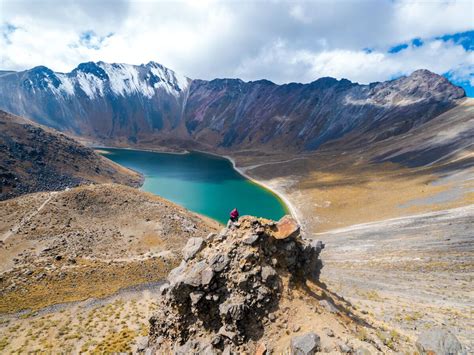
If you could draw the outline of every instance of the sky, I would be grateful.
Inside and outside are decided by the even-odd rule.
[[[469,96],[474,96],[474,0],[443,1],[429,0],[324,0],[302,1],[256,0],[224,1],[204,0],[172,1],[86,0],[82,1],[62,0],[0,0],[0,70],[24,70],[39,65],[44,65],[56,71],[69,72],[82,62],[99,61],[138,64],[155,61],[191,78],[208,79],[228,77],[249,80],[267,79],[276,83],[299,82],[310,82],[325,76],[344,78],[361,83],[389,80],[422,68],[444,75],[457,84],[463,86]]]

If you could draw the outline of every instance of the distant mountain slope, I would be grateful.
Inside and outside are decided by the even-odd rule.
[[[94,182],[115,182],[135,186],[139,185],[141,178],[137,173],[124,168],[97,154],[93,150],[83,146],[72,139],[62,134],[41,126],[28,120],[0,111],[0,201],[5,199],[32,192],[57,190]]]
[[[418,70],[409,76],[386,82],[360,85],[344,79],[322,78],[308,84],[293,83],[280,85],[267,81],[244,82],[238,79],[190,80],[154,62],[139,66],[90,62],[81,64],[69,73],[56,73],[45,67],[38,67],[21,72],[0,72],[0,107],[58,129],[108,144],[171,145],[231,149],[249,148],[306,151],[315,150],[325,143],[352,133],[360,137],[369,136],[376,141],[405,132],[431,119],[453,107],[465,96],[464,90],[453,85],[445,78],[425,70]]]

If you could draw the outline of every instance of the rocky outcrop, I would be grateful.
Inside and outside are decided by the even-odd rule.
[[[138,187],[142,179],[139,174],[118,165],[100,155],[65,135],[22,118],[0,111],[0,200],[7,199],[31,192],[62,190],[66,188],[85,184],[103,182],[115,182]]]
[[[416,342],[416,346],[418,350],[421,354],[452,355],[456,355],[467,354],[464,348],[455,335],[447,329],[438,327],[426,330],[422,332]]]
[[[271,313],[278,308],[281,295],[293,284],[310,280],[317,281],[322,265],[319,255],[324,246],[321,242],[306,240],[301,237],[297,223],[288,215],[278,223],[268,220],[245,216],[236,223],[231,223],[218,234],[210,234],[205,240],[191,239],[183,250],[185,258],[178,267],[171,271],[161,291],[159,311],[150,320],[150,349],[167,349],[177,354],[202,353],[217,353],[233,351],[243,351],[248,349],[248,343],[257,341],[262,334],[265,321],[274,317]],[[315,343],[310,347],[315,349],[319,346]]]
[[[108,144],[119,144],[127,146],[138,144],[159,145],[170,147],[212,149],[269,149],[301,151],[312,151],[331,141],[351,134],[351,141],[365,144],[401,134],[432,119],[455,105],[459,99],[465,96],[464,90],[451,84],[446,78],[425,70],[419,70],[408,76],[385,82],[360,85],[344,79],[322,78],[307,84],[294,83],[278,85],[266,80],[247,82],[238,79],[190,80],[154,62],[138,66],[124,64],[90,63],[81,64],[70,73],[56,73],[43,66],[20,72],[0,72],[0,108],[32,119],[40,123]]]

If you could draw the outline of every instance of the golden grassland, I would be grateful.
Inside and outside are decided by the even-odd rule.
[[[297,185],[295,189],[301,191],[301,198],[304,202],[306,208],[302,210],[318,216],[317,231],[321,232],[336,228],[344,227],[356,224],[432,211],[436,211],[471,204],[474,200],[474,193],[470,192],[442,203],[415,204],[408,206],[402,206],[414,200],[427,199],[452,188],[452,184],[436,185],[431,183],[438,178],[433,173],[402,168],[393,164],[384,164],[375,166],[354,167],[343,172],[333,171],[315,171],[304,177]],[[474,187],[473,181],[464,183],[465,190]]]
[[[134,351],[135,342],[137,337],[148,335],[148,319],[158,306],[150,295],[142,294],[128,299],[119,299],[103,304],[91,307],[79,306],[67,307],[58,311],[42,314],[30,314],[22,317],[0,320],[0,349],[1,353],[19,354],[29,352],[54,353],[97,353],[130,352]]]
[[[107,263],[84,259],[79,259],[75,268],[63,273],[55,273],[40,280],[34,280],[35,276],[44,272],[45,268],[37,268],[31,276],[30,281],[21,285],[16,290],[4,292],[0,298],[0,313],[9,313],[24,310],[31,310],[35,311],[44,307],[56,304],[84,300],[90,298],[100,298],[113,294],[123,288],[162,280],[175,265],[171,262],[165,262],[158,258],[153,258],[141,261]],[[2,281],[2,289],[6,285],[6,281]],[[4,280],[8,279],[6,274]]]

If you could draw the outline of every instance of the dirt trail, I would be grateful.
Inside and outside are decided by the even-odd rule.
[[[25,215],[17,224],[13,226],[10,230],[3,234],[2,238],[0,239],[3,243],[4,242],[13,235],[17,233],[20,228],[30,221],[33,218],[46,206],[57,193],[58,192],[49,192],[47,197],[43,203],[35,210],[34,210],[30,213]]]

